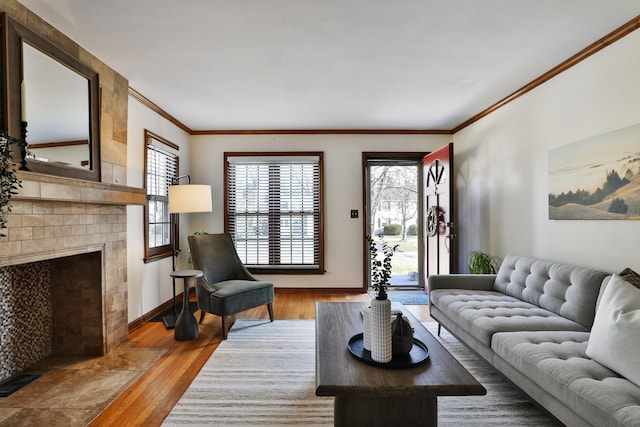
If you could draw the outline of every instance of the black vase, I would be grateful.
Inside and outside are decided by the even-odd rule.
[[[404,319],[401,313],[397,313],[396,317],[392,323],[392,352],[394,356],[405,356],[409,354],[413,346],[413,329],[408,321]]]

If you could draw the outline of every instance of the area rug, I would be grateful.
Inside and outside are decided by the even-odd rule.
[[[315,397],[315,324],[313,320],[278,320],[274,322],[238,320],[232,329],[227,340],[222,342],[163,423],[166,427],[187,425],[210,426],[333,426],[333,397]],[[549,426],[557,424],[526,399],[524,395],[487,364],[479,359],[444,330],[441,339],[446,348],[484,385],[488,392],[486,396],[440,397],[438,401],[440,426]],[[424,322],[428,329],[435,331],[435,322]]]
[[[429,301],[427,294],[422,291],[395,291],[391,290],[387,292],[388,299],[393,302],[397,302],[401,303],[405,305],[427,305]],[[369,292],[369,294],[373,299],[375,296],[375,292]]]
[[[333,425],[333,397],[315,397],[315,324],[313,320],[278,320],[274,322],[237,320],[230,332],[228,339],[221,343],[164,422],[163,426],[197,425],[202,426],[320,426]]]
[[[443,396],[438,398],[439,425],[451,427],[504,426],[534,427],[561,426],[561,424],[541,410],[528,399],[525,394],[483,360],[474,354],[443,328],[439,337],[437,335],[437,323],[433,321],[421,322],[429,332],[440,341],[443,345],[487,390],[487,394],[483,396]]]
[[[38,379],[5,398],[0,398],[0,426],[57,426],[76,427],[87,426],[141,376],[160,359],[167,349],[131,348],[119,347],[100,357],[49,357],[30,369],[41,375]]]

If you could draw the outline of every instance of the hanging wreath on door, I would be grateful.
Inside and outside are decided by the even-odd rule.
[[[426,223],[427,233],[429,237],[434,237],[438,233],[440,226],[444,221],[444,217],[441,210],[438,206],[432,205],[428,210]]]

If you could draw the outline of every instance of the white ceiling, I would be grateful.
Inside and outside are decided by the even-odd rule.
[[[452,129],[640,14],[640,0],[174,0],[18,0],[127,78],[129,85],[193,130],[340,129]]]

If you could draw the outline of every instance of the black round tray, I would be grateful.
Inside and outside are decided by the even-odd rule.
[[[351,354],[356,358],[364,362],[375,366],[396,369],[401,369],[415,367],[425,362],[429,357],[429,351],[425,344],[419,340],[414,338],[413,347],[408,355],[400,356],[394,356],[390,362],[384,363],[377,362],[371,358],[371,352],[363,348],[363,332],[355,335],[349,340],[348,347]]]

